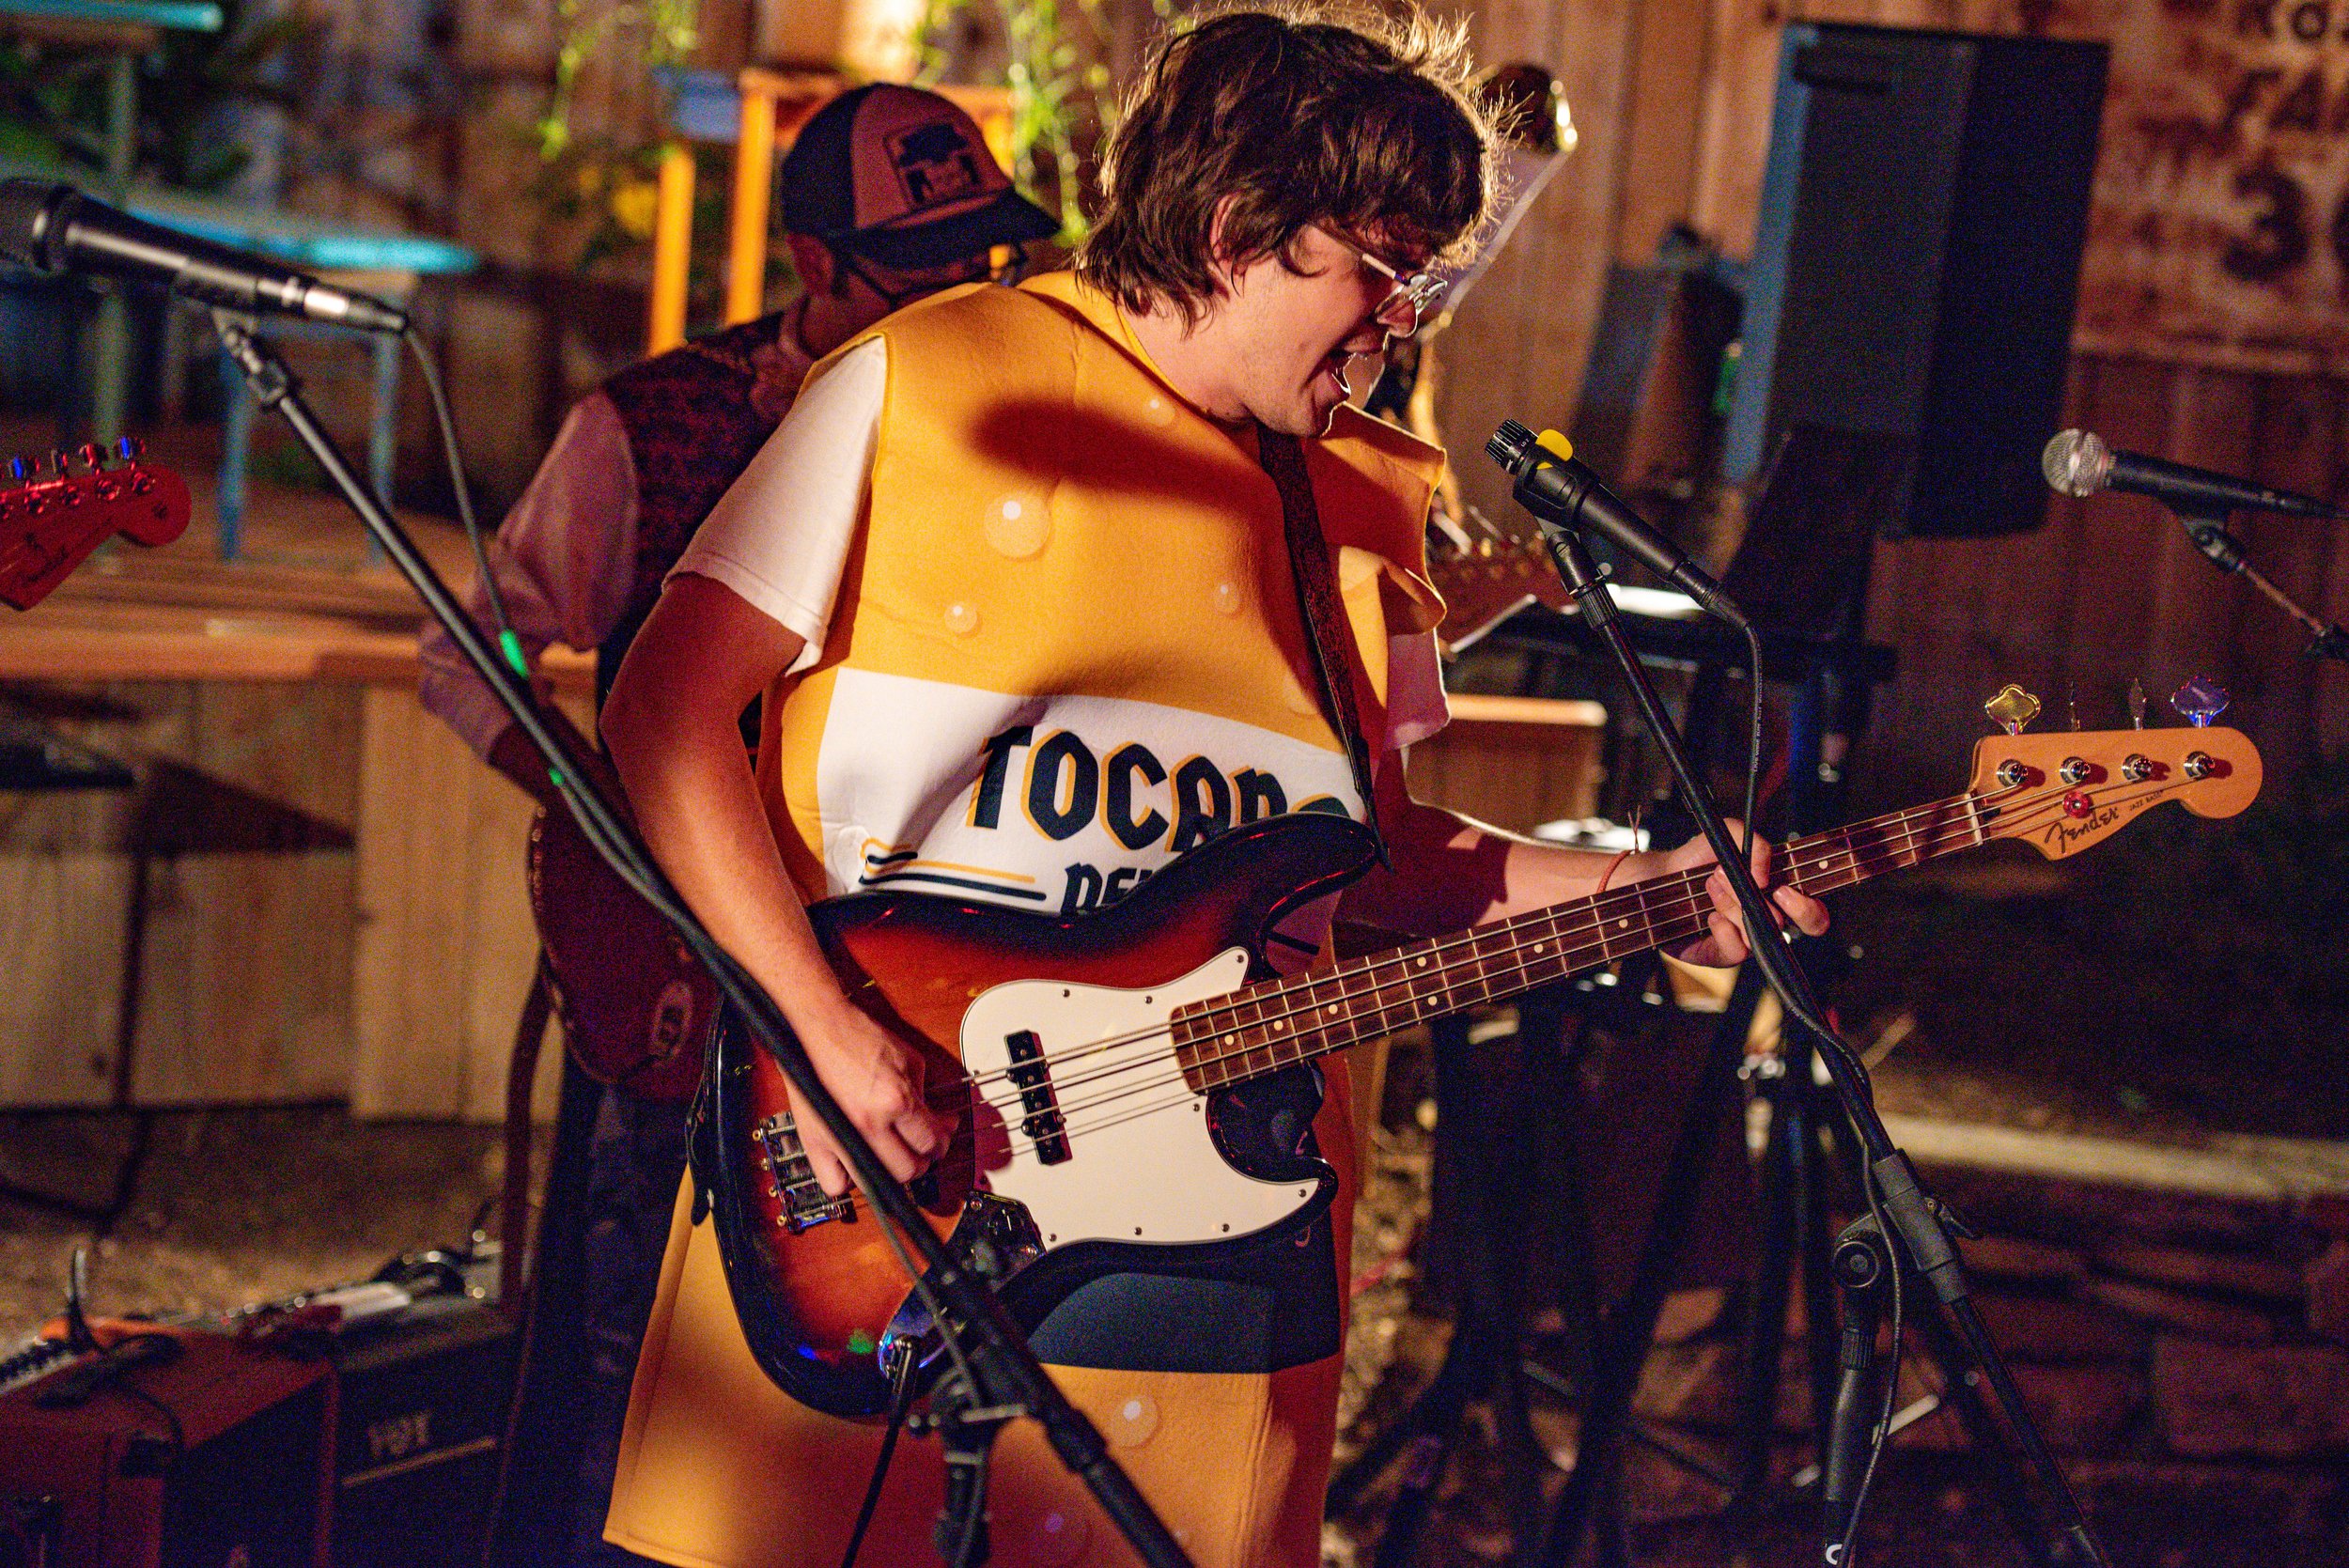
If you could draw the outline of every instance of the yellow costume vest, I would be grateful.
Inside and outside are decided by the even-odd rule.
[[[954,893],[1054,912],[1112,902],[1177,854],[1233,824],[1303,807],[1361,813],[1346,760],[1315,699],[1276,489],[1254,459],[1252,435],[1207,420],[1159,379],[1110,302],[1058,273],[1014,290],[984,286],[934,297],[883,322],[889,371],[865,505],[817,664],[770,693],[759,764],[760,789],[793,880],[810,900],[876,886]],[[832,1568],[837,1561],[880,1435],[800,1407],[766,1381],[741,1340],[712,1236],[682,1202],[636,1378],[607,1536],[658,1561],[744,1568]],[[1098,1363],[1054,1371],[1203,1566],[1306,1568],[1317,1560],[1321,1500],[1333,1433],[1353,1166],[1343,1063],[1333,1062],[1316,1136],[1341,1175],[1335,1235],[1313,1251],[1317,1324],[1270,1323],[1260,1369],[1132,1371]],[[1441,606],[1421,574],[1423,516],[1441,457],[1400,432],[1343,408],[1330,438],[1305,443],[1307,465],[1355,642],[1346,657],[1366,736],[1385,735],[1389,638],[1431,629]],[[1026,1422],[1000,1440],[991,1483],[994,1561],[1042,1568],[1127,1563],[1128,1549]],[[934,1446],[903,1444],[863,1559],[879,1566],[924,1561],[941,1483]]]

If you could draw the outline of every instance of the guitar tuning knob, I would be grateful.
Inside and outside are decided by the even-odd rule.
[[[101,458],[99,447],[94,443],[86,442],[76,449],[76,454],[87,471],[95,472],[101,467]]]
[[[29,477],[31,470],[26,461],[21,455],[8,458],[8,470],[11,480],[18,483],[23,483]]]
[[[63,476],[68,471],[69,458],[67,452],[60,448],[53,448],[49,453],[46,460],[52,475]]]
[[[135,462],[145,454],[144,442],[139,438],[126,435],[117,439],[115,444],[117,455],[126,462]]]
[[[2198,675],[2186,680],[2170,699],[2170,706],[2196,728],[2206,727],[2230,706],[2230,693],[2205,676]]]
[[[2128,709],[2133,729],[2143,729],[2148,702],[2141,680],[2132,677],[2128,694]]]
[[[2018,735],[2040,713],[2042,706],[2037,697],[2010,682],[1983,705],[1984,712],[2010,735]]]

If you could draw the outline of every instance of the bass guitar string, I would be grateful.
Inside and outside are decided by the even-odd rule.
[[[1198,1096],[1189,1086],[1189,1075],[1178,1069],[1171,1075],[1154,1077],[1082,1099],[1062,1100],[1057,1108],[1064,1120],[1063,1136],[1070,1139],[1194,1101]],[[1902,832],[1879,831],[1872,836],[1871,846],[1880,854],[1906,854],[1931,838],[1932,846],[1919,861],[1976,839],[1977,819],[1970,809],[1962,821],[1955,817],[1955,801],[1942,801],[1889,816],[1874,826],[1906,821]],[[1508,981],[1501,988],[1512,993],[1531,986],[1515,983],[1536,969],[1560,968],[1559,979],[1615,955],[1605,951],[1615,939],[1600,931],[1596,940],[1561,946],[1557,952],[1535,954],[1522,945],[1511,955],[1516,960],[1511,970],[1483,970],[1477,978],[1488,985],[1500,978]],[[1807,876],[1827,872],[1839,858],[1850,858],[1849,870],[1858,870],[1860,862],[1848,846],[1835,847],[1814,842],[1803,848],[1788,847],[1786,865],[1790,881],[1798,886]],[[1659,916],[1666,921],[1687,917],[1709,900],[1690,895],[1710,874],[1709,866],[1674,874],[1683,896],[1658,903],[1648,923],[1651,932]],[[1055,1084],[1056,1092],[1104,1079],[1127,1078],[1137,1072],[1152,1072],[1174,1055],[1172,1050],[1081,1074]],[[1142,1044],[1172,1036],[1174,1018],[1163,1025],[1051,1054],[1046,1061],[1055,1063],[1099,1053],[1119,1044]],[[2064,790],[2048,790],[2036,800],[2015,803],[2001,811],[2002,836],[2013,836],[2017,827],[2026,829],[2053,802],[2060,804]],[[1071,1117],[1177,1084],[1183,1085],[1180,1094],[1146,1107],[1129,1108],[1109,1122],[1071,1124]],[[979,1084],[1003,1076],[994,1073],[969,1080],[971,1098],[984,1102],[1012,1126],[1025,1118],[1025,1108],[1016,1103],[1000,1102],[976,1092]],[[1377,995],[1399,985],[1406,988],[1433,977],[1405,973],[1377,981],[1372,987],[1346,999],[1357,1014],[1366,1011],[1358,1005],[1362,998]],[[1206,1067],[1268,1048],[1257,1045],[1198,1059],[1194,1067]],[[1374,1011],[1380,1014],[1409,1007],[1414,1015],[1402,1022],[1417,1022],[1420,998],[1408,994],[1401,1002],[1380,1002]],[[1358,1038],[1368,1038],[1399,1026],[1360,1019]],[[938,1168],[952,1174],[969,1171],[967,1161],[952,1161]],[[1394,962],[1394,954],[1372,960],[1366,973]],[[1012,1143],[1010,1156],[1033,1153],[1035,1144]],[[1634,886],[1654,892],[1664,879],[1656,878]],[[1423,993],[1431,998],[1455,987],[1449,983]],[[2013,792],[1994,796],[1960,798],[1970,805]],[[1487,939],[1508,922],[1486,929]],[[1646,940],[1636,952],[1659,944]],[[1296,981],[1281,983],[1294,992]],[[1921,828],[1913,823],[1929,818]]]
[[[1547,983],[1549,979],[1561,979],[1610,958],[1626,955],[1608,954],[1605,950],[1615,938],[1602,934],[1596,942],[1563,948],[1554,953],[1532,954],[1528,948],[1519,947],[1513,955],[1517,960],[1508,969],[1481,970],[1473,982],[1464,983],[1490,986],[1497,980],[1499,994],[1515,994],[1532,987],[1522,979],[1535,970],[1558,969],[1559,972],[1533,984]],[[1400,1002],[1380,1003],[1375,1010],[1354,1008],[1355,1013],[1373,1011],[1381,1015],[1403,1008],[1411,1009],[1413,1016],[1395,1024],[1386,1024],[1383,1019],[1358,1019],[1356,1040],[1320,1047],[1309,1052],[1307,1056],[1316,1055],[1388,1032],[1403,1024],[1423,1021],[1418,1015],[1421,996],[1409,996]],[[1096,1109],[1113,1101],[1179,1081],[1186,1083],[1188,1093],[1189,1074],[1179,1073],[1174,1077],[1154,1079],[1139,1084],[1131,1084],[1109,1094],[1096,1095],[1088,1099],[1064,1102],[1060,1109],[1065,1118]],[[1175,1053],[1170,1051],[1074,1078],[1068,1080],[1068,1086],[1108,1078],[1113,1079],[1154,1066]],[[1946,824],[1947,832],[1936,830],[1936,851],[1948,846],[1965,846],[1973,839],[1973,824],[1969,821],[1963,824]],[[1269,1048],[1268,1044],[1250,1046],[1195,1059],[1191,1065],[1194,1070],[1209,1067],[1223,1062],[1245,1058],[1252,1053]],[[1384,990],[1399,983],[1408,986],[1434,977],[1407,974],[1400,979],[1383,982],[1372,990],[1347,999],[1351,1002]],[[1424,997],[1441,1000],[1443,993],[1461,986],[1449,983],[1426,989]],[[1903,848],[1913,847],[1924,835],[1912,832]],[[2019,811],[2014,814],[2018,822],[2026,822],[2036,813]],[[986,1102],[1007,1114],[1010,1108],[990,1099]],[[1171,1036],[1174,1019],[1170,1019],[1168,1027],[1157,1032]],[[1661,943],[1650,941],[1635,951],[1643,951]],[[1700,905],[1690,904],[1679,913],[1685,915]],[[1069,1136],[1091,1127],[1069,1127]],[[1457,1011],[1457,1006],[1439,1008],[1439,1012]]]
[[[1361,969],[1343,973],[1310,973],[1254,987],[1256,999],[1249,1004],[1263,1010],[1278,999],[1304,1003],[1242,1022],[1242,1030],[1282,1023],[1337,1004],[1355,1016],[1417,1008],[1411,987],[1442,978],[1444,984],[1426,989],[1430,996],[1468,984],[1507,979],[1512,970],[1483,967],[1501,958],[1515,959],[1514,971],[1520,974],[1534,967],[1568,963],[1564,972],[1618,955],[1604,951],[1621,936],[1598,930],[1596,942],[1588,941],[1591,928],[1554,931],[1542,939],[1544,945],[1554,939],[1560,944],[1555,952],[1532,952],[1530,943],[1482,956],[1473,981],[1455,981],[1452,965],[1427,974],[1409,970],[1380,974],[1400,961],[1421,958],[1417,949],[1406,948],[1362,960]],[[1634,885],[1646,893],[1642,939],[1633,951],[1643,951],[1674,939],[1669,927],[1708,904],[1701,890],[1711,870],[1703,866]],[[1152,1039],[1217,1013],[1237,1011],[1230,998],[1220,998],[1192,1013],[1177,1012],[1162,1025],[1051,1053],[1043,1059],[1051,1064]],[[1897,837],[1898,843],[1877,852],[1898,854],[1912,850],[1922,833],[1952,826],[1963,839],[1972,839],[1976,824],[1970,812],[1963,823],[1951,820],[1953,802],[1943,802],[1898,815],[1904,817],[1934,817],[1923,829],[1910,827],[1896,835],[1888,831],[1871,841],[1872,849]],[[1476,929],[1482,936],[1466,939],[1446,939],[1427,951],[1429,955],[1486,943],[1513,929],[1521,936],[1537,928],[1546,915],[1557,914],[1549,924],[1563,924],[1575,903],[1535,911]],[[1813,844],[1806,850],[1793,850],[1785,863],[1793,886],[1851,854],[1849,847],[1828,848]],[[1133,1070],[1130,1062],[1055,1080],[1055,1089],[1073,1088],[1100,1078],[1121,1076]],[[1274,1048],[1277,1042],[1269,1041],[1198,1059],[1192,1066],[1201,1067]],[[1328,986],[1360,977],[1372,978],[1372,986],[1349,992],[1341,987],[1336,1002],[1329,1001]],[[1398,986],[1405,988],[1403,1000],[1363,1004]],[[974,1085],[986,1084],[1003,1076],[994,1072],[972,1079]],[[1388,1032],[1372,1021],[1358,1038]]]
[[[1953,847],[1963,847],[1967,840],[1983,841],[1992,836],[2017,837],[2017,828],[2029,829],[2052,802],[2060,804],[2066,791],[2051,788],[2031,800],[2017,802],[2002,810],[1998,821],[1998,833],[1977,832],[1978,821],[1970,810],[1964,821],[1953,820],[1953,810],[1962,802],[1968,806],[2001,799],[2009,791],[1979,797],[1962,797],[1910,810],[1858,826],[1873,831],[1871,846],[1880,854],[1906,852],[1931,838],[1932,847],[1912,865]],[[1060,1107],[1064,1119],[1157,1089],[1183,1083],[1183,1093],[1166,1100],[1141,1107],[1130,1107],[1112,1118],[1073,1126],[1065,1126],[1061,1136],[1070,1139],[1107,1129],[1147,1115],[1157,1114],[1196,1100],[1199,1096],[1189,1088],[1187,1079],[1181,1073],[1158,1079],[1083,1100],[1067,1103]],[[1782,846],[1790,882],[1799,885],[1806,875],[1820,872],[1840,857],[1849,857],[1851,863],[1843,870],[1861,873],[1836,886],[1846,886],[1874,874],[1861,872],[1861,863],[1848,845],[1858,829]],[[1585,959],[1587,947],[1579,946],[1557,953],[1522,956],[1516,967],[1519,975],[1537,968],[1564,962],[1571,966],[1563,972],[1568,974],[1591,966]],[[1165,1059],[1171,1052],[1071,1080],[1071,1085],[1095,1078],[1117,1076],[1147,1068]],[[1116,1041],[1095,1043],[1058,1054],[1047,1060],[1060,1061],[1110,1048]],[[1135,1032],[1124,1037],[1124,1043],[1139,1043],[1163,1035],[1171,1036],[1171,1027],[1160,1027],[1154,1030]],[[980,1099],[1005,1117],[1007,1126],[1013,1120],[1012,1112],[1024,1112],[1024,1108],[1003,1105],[972,1093],[969,1098]],[[1676,874],[1684,888],[1710,876],[1709,866]],[[1923,829],[1911,828],[1896,835],[1884,831],[1889,824],[1911,822],[1920,818],[1933,818]],[[967,1173],[972,1166],[966,1159],[943,1163],[938,1169],[950,1174]],[[1035,1143],[1013,1143],[1007,1152],[1013,1157],[1034,1152]],[[1391,954],[1367,961],[1365,972],[1393,961],[1395,955]],[[953,1086],[949,1093],[959,1095],[985,1079],[977,1079]],[[1201,1066],[1248,1053],[1245,1049],[1202,1060]],[[1673,899],[1673,903],[1688,906],[1677,912],[1684,916],[1703,900]],[[1389,979],[1356,996],[1376,994],[1397,982]],[[1661,879],[1651,879],[1633,888],[1654,893]],[[2158,784],[2151,789],[2122,796],[2123,801],[2161,790]],[[1603,933],[1595,945],[1601,955],[1598,961],[1605,961],[1604,949],[1610,939]],[[1506,922],[1486,929],[1485,936],[1489,939]],[[1826,841],[1832,839],[1843,841],[1843,847],[1834,847]],[[1895,836],[1901,841],[1896,847],[1884,847]],[[1389,1011],[1393,1004],[1382,1004],[1377,1011]],[[1412,977],[1406,973],[1401,980],[1408,985]],[[1825,870],[1828,876],[1838,875],[1834,870]],[[1325,983],[1329,976],[1315,977]],[[1439,945],[1460,945],[1457,941]]]
[[[1923,829],[1905,832],[1896,847],[1882,848],[1869,858],[1912,852],[1928,833],[1933,837],[1932,849],[1906,863],[1910,864],[1990,838],[1992,824],[1984,823],[1977,837],[1977,823],[1969,816],[1964,821],[1942,815]],[[1824,856],[1813,853],[1794,866],[1793,885],[1829,893],[1876,875],[1855,855],[1843,867],[1831,864],[1845,852],[1839,849]],[[2051,808],[2060,809],[2065,790],[2052,790],[2003,809],[1996,821],[1997,836],[2015,837],[2032,831],[2051,817]],[[1563,961],[1587,968],[1593,949],[1609,957],[1622,955],[1604,952],[1620,936],[1601,933],[1596,943],[1586,941],[1587,929],[1571,933],[1575,942],[1561,955],[1529,954],[1526,945],[1485,958],[1515,956],[1520,972],[1531,965],[1549,967]],[[1290,1019],[1314,1007],[1313,989],[1327,984],[1328,976],[1306,975],[1281,983],[1292,997],[1303,997],[1307,1005],[1264,1020],[1268,1022]],[[1268,1041],[1194,1059],[1191,1065],[1194,1070],[1235,1059],[1244,1059],[1272,1044]],[[2155,784],[2137,790],[2106,791],[2104,799],[2126,805],[2166,794],[2166,786]],[[1667,902],[1663,910],[1670,918],[1684,918],[1703,901],[1684,899]],[[1398,983],[1392,977],[1370,989],[1339,998],[1355,1012],[1364,1011],[1353,1005],[1359,998],[1374,996]],[[1476,983],[1448,980],[1442,986],[1430,988],[1430,995],[1460,989]],[[1358,1030],[1353,1044],[1382,1031],[1383,1019]],[[1633,946],[1624,949],[1626,954],[1659,944],[1671,936],[1650,942],[1643,932]],[[1406,971],[1400,978],[1406,985],[1437,976]],[[1376,1012],[1392,1012],[1400,1003],[1380,1003]],[[1396,955],[1390,955],[1377,960],[1377,965],[1392,965]],[[1173,1026],[1188,1020],[1178,1012],[1169,1022]]]
[[[1688,869],[1477,927],[1423,944],[1426,956],[1438,955],[1545,919],[1563,921],[1570,911],[1602,922],[1653,902],[1657,909],[1683,903],[1711,877],[1711,866]],[[1981,796],[1967,795],[1931,803],[1780,846],[1787,870],[1799,877],[1803,856],[1817,857],[1828,840],[1847,841],[1862,831],[1889,833],[1921,818],[1937,818],[1962,806],[1969,808],[1968,829],[1981,803],[1998,801],[2010,790]],[[1366,974],[1388,963],[1422,955],[1421,943],[1349,961],[1335,970],[1310,976],[1312,983],[1324,986]],[[1300,976],[1247,986],[1245,992],[1210,1001],[1192,1018],[1263,1003],[1247,1000],[1249,992],[1261,999],[1296,986]],[[1053,1063],[1149,1039],[1159,1031],[1155,1027],[1111,1036],[1049,1055],[1041,1060]],[[1009,1078],[1011,1069],[1001,1069],[968,1079],[976,1087]]]

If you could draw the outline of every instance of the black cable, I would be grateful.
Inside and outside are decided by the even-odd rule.
[[[891,1403],[881,1443],[867,1486],[844,1553],[841,1568],[854,1568],[855,1559],[876,1512],[896,1444],[911,1405],[917,1358],[910,1340],[893,1341],[895,1363],[892,1371]]]
[[[1750,714],[1749,730],[1749,759],[1744,798],[1744,832],[1740,847],[1750,863],[1754,834],[1763,747],[1762,650],[1757,630],[1750,622],[1741,626],[1749,649]]]
[[[1855,1492],[1837,1558],[1837,1568],[1853,1568],[1853,1554],[1867,1498],[1890,1433],[1890,1425],[1896,1408],[1901,1370],[1905,1359],[1903,1265],[1899,1241],[1887,1226],[1879,1203],[1878,1182],[1874,1172],[1863,1166],[1861,1176],[1862,1193],[1885,1248],[1892,1306],[1890,1313],[1890,1364],[1887,1372],[1878,1420],[1872,1433],[1868,1459]]]
[[[484,536],[474,510],[460,448],[450,409],[437,368],[412,325],[401,334],[417,362],[432,405],[459,517],[474,555],[479,582],[486,596],[501,649],[523,678],[529,676],[499,588],[489,565]]]
[[[496,642],[518,675],[528,679],[526,662],[488,560],[484,536],[474,510],[454,420],[439,374],[415,330],[412,326],[401,334],[417,362],[431,401],[460,520],[470,544],[494,627]],[[633,892],[671,923],[690,922],[691,917],[655,889],[641,868],[631,865],[624,846],[603,834],[590,813],[573,808],[572,815],[590,845]],[[932,1317],[957,1366],[968,1374],[952,1331],[901,1241],[890,1225],[880,1227]],[[572,796],[572,782],[557,774],[552,780],[568,800]]]
[[[418,363],[432,403],[460,519],[470,543],[495,629],[497,644],[520,676],[528,675],[519,637],[514,631],[487,557],[485,541],[473,507],[454,424],[441,379],[413,327],[402,334]],[[691,917],[659,892],[639,867],[632,865],[624,846],[602,833],[592,814],[573,807],[572,816],[599,857],[657,912],[674,924],[690,922]],[[946,1318],[894,1229],[885,1223],[880,1227],[938,1328],[948,1352],[967,1376],[969,1372]],[[572,799],[573,782],[556,773],[552,780],[568,800]]]
[[[168,1427],[170,1447],[165,1460],[185,1452],[188,1446],[184,1425],[177,1411],[166,1402],[139,1386],[128,1376],[113,1382],[114,1389],[161,1415]],[[171,1340],[172,1336],[162,1334],[141,1334],[116,1341],[117,1344],[142,1340]]]
[[[495,630],[495,641],[518,675],[527,680],[529,672],[518,634],[514,631],[487,556],[484,536],[473,508],[461,454],[450,409],[439,374],[412,326],[402,334],[418,364],[431,400],[460,520],[470,545]],[[642,898],[673,924],[692,919],[665,897],[631,861],[623,845],[602,833],[592,814],[572,804],[572,816],[599,857]],[[929,1314],[947,1355],[974,1389],[980,1387],[965,1358],[949,1316],[931,1292],[898,1234],[883,1216],[879,1228]],[[552,769],[552,781],[568,802],[575,802],[575,782]],[[883,1467],[894,1436],[894,1430],[884,1443]],[[869,1505],[877,1499],[879,1477],[877,1473]]]

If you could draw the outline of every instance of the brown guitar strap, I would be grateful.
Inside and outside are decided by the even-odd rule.
[[[1361,727],[1350,678],[1343,655],[1348,631],[1299,439],[1257,425],[1260,463],[1273,482],[1281,498],[1287,545],[1324,715],[1347,752],[1353,776],[1381,863],[1392,871],[1393,862],[1377,822],[1369,750]]]

